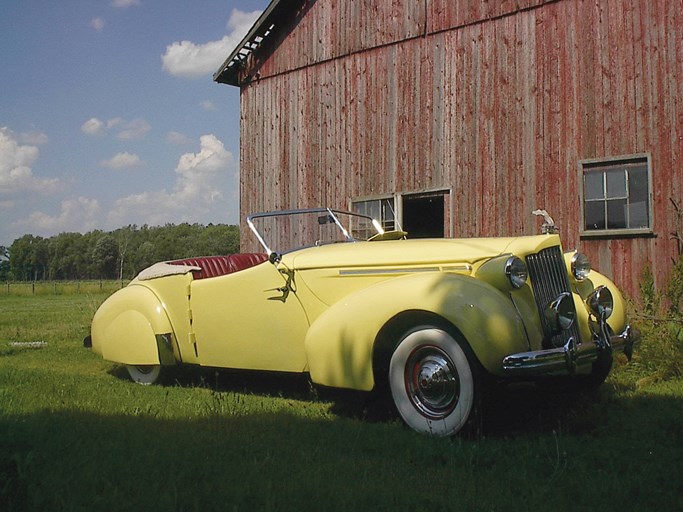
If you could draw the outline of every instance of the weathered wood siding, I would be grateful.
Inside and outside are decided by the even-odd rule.
[[[259,68],[260,78],[241,88],[241,213],[328,204],[345,209],[353,197],[451,187],[454,236],[536,234],[540,222],[529,214],[535,208],[545,208],[556,218],[566,247],[577,247],[589,254],[596,267],[610,275],[628,291],[635,292],[642,265],[649,261],[660,281],[668,269],[676,247],[668,235],[676,229],[669,198],[683,201],[683,2],[659,0],[459,1],[447,0],[382,2],[366,0],[339,2],[318,0]],[[579,240],[579,193],[578,164],[579,160],[646,152],[652,155],[656,238]],[[254,241],[245,235],[245,251],[254,249]]]

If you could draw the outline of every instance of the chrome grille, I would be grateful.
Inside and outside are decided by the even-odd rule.
[[[544,344],[545,348],[559,347],[564,346],[569,338],[573,336],[576,341],[580,339],[576,323],[569,329],[558,334],[552,335],[552,328],[546,318],[544,313],[548,305],[563,292],[571,292],[564,259],[559,247],[555,246],[542,250],[535,254],[527,255],[526,260],[531,284],[544,334]]]

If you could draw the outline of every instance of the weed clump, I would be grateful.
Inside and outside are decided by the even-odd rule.
[[[634,366],[642,373],[640,383],[677,378],[683,376],[683,238],[677,230],[671,238],[678,241],[678,255],[670,272],[665,285],[659,291],[655,284],[654,276],[650,267],[646,266],[641,274],[640,287],[643,310],[635,315],[642,320],[640,327],[642,336]],[[683,220],[683,215],[677,204],[672,200],[679,221]]]

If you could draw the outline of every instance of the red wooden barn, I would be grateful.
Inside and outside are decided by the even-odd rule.
[[[541,221],[530,212],[543,207],[555,218],[567,249],[576,247],[589,255],[595,267],[611,276],[626,290],[635,294],[643,266],[649,264],[661,284],[681,248],[673,236],[683,230],[673,204],[683,205],[683,1],[662,0],[273,0],[247,35],[214,76],[215,81],[241,88],[241,213],[324,205],[371,212],[388,225],[398,222],[413,236],[471,237],[538,233]],[[243,250],[257,249],[243,224]]]

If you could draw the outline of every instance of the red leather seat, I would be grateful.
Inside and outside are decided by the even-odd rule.
[[[174,265],[183,265],[200,267],[201,271],[193,271],[194,278],[198,279],[215,277],[232,273],[252,267],[268,260],[268,255],[264,253],[243,253],[221,256],[194,257],[167,262]]]

